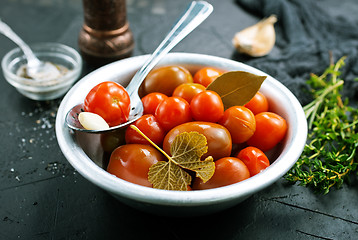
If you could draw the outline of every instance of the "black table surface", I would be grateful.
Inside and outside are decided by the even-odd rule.
[[[56,112],[62,99],[41,102],[27,99],[17,92],[5,79],[1,71],[0,79],[0,239],[250,239],[358,239],[358,185],[344,185],[341,189],[332,191],[327,195],[318,195],[308,188],[289,184],[283,179],[228,210],[208,216],[184,218],[160,217],[141,212],[124,205],[82,177],[67,161],[58,146],[54,129]],[[78,49],[77,38],[83,22],[82,2],[78,0],[0,0],[0,18],[6,22],[29,43],[44,42],[59,42]],[[176,47],[173,51],[200,53],[233,59],[235,52],[230,41],[235,33],[245,27],[256,23],[259,19],[238,6],[233,0],[211,0],[215,11],[202,25]],[[127,0],[127,16],[135,38],[134,56],[151,53],[163,38],[175,20],[190,1],[160,0]],[[358,8],[354,1],[330,1],[319,1],[322,6],[334,15],[355,15]],[[15,47],[14,43],[0,35],[0,58]],[[84,63],[83,76],[95,69]]]

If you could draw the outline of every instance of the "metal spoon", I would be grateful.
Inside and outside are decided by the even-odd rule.
[[[29,77],[35,80],[48,80],[56,78],[60,76],[60,72],[55,65],[48,62],[44,62],[39,60],[35,55],[28,45],[5,23],[0,19],[0,32],[6,36],[18,45],[22,50],[27,60],[26,73]]]
[[[141,84],[147,75],[160,60],[175,46],[186,36],[205,20],[210,15],[213,10],[213,6],[204,1],[193,1],[162,42],[132,79],[126,89],[130,97],[131,103],[131,109],[128,121],[120,125],[103,130],[87,130],[79,123],[78,118],[79,113],[83,110],[83,105],[81,104],[75,106],[66,114],[66,123],[70,129],[92,133],[102,133],[119,129],[125,127],[133,122],[143,115],[143,106],[140,98],[138,94],[138,90]]]

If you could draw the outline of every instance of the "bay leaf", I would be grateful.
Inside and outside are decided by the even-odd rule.
[[[225,109],[238,105],[241,106],[247,103],[256,93],[260,88],[263,82],[268,76],[261,76],[247,72],[243,71],[231,71],[223,74],[214,80],[207,88],[207,90],[212,90],[219,94],[223,102]]]

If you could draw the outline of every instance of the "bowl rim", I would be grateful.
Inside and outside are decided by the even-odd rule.
[[[73,83],[77,79],[81,72],[82,68],[82,58],[80,54],[73,48],[69,46],[60,43],[46,42],[41,42],[37,43],[29,44],[35,55],[41,47],[41,53],[56,53],[60,49],[66,52],[61,52],[62,58],[65,59],[70,58],[72,63],[74,64],[74,68],[70,71],[61,77],[56,79],[56,83],[48,85],[40,85],[49,81],[47,80],[36,80],[34,83],[34,80],[20,77],[9,70],[7,63],[11,63],[16,59],[12,57],[16,54],[21,53],[18,58],[24,58],[22,51],[18,46],[14,48],[4,55],[1,64],[5,77],[8,82],[15,87],[30,91],[38,92],[55,90],[63,87]],[[47,47],[49,49],[54,49],[57,51],[46,51]]]
[[[70,107],[69,103],[73,95],[77,91],[83,91],[84,86],[89,89],[95,83],[91,82],[92,78],[101,73],[111,70],[119,69],[123,66],[129,65],[134,62],[139,67],[150,55],[143,55],[129,58],[111,63],[100,68],[90,73],[78,81],[63,98],[58,110],[56,120],[56,130],[57,140],[61,150],[68,161],[78,172],[88,180],[98,186],[110,192],[125,198],[135,200],[146,203],[171,206],[192,206],[217,204],[250,195],[271,185],[286,173],[294,164],[302,152],[306,141],[307,133],[307,122],[301,105],[295,96],[282,83],[265,73],[257,69],[240,62],[220,57],[202,54],[190,53],[170,53],[157,65],[165,65],[177,63],[197,64],[210,66],[210,62],[220,63],[216,67],[231,70],[244,70],[259,75],[264,75],[268,77],[263,84],[270,88],[274,88],[281,93],[284,97],[283,101],[288,101],[292,106],[292,118],[293,124],[289,128],[291,133],[286,136],[291,143],[289,147],[283,149],[283,151],[271,165],[262,172],[243,181],[238,183],[218,188],[196,191],[189,191],[185,192],[154,189],[131,183],[116,177],[98,166],[89,158],[79,146],[75,144],[71,144],[72,135],[70,130],[66,125],[65,120],[65,116]],[[101,82],[107,79],[98,80]],[[179,59],[187,59],[182,61]]]

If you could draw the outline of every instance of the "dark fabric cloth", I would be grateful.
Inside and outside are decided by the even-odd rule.
[[[342,70],[341,78],[345,80],[344,95],[351,98],[351,101],[357,102],[357,96],[358,84],[354,79],[358,77],[358,25],[357,18],[341,17],[333,17],[321,7],[324,1],[312,0],[236,0],[238,5],[260,18],[269,17],[272,13],[277,16],[278,21],[275,25],[276,35],[276,43],[274,51],[265,57],[254,59],[246,59],[246,63],[268,73],[286,85],[298,98],[302,104],[306,104],[311,100],[307,91],[307,87],[305,83],[311,72],[319,75],[329,66],[330,60],[330,51],[332,54],[334,63],[343,56],[347,56],[345,67]]]

